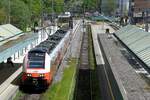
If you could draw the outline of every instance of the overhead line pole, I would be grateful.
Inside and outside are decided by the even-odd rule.
[[[11,10],[10,5],[10,0],[8,2],[8,7],[9,11],[8,9],[9,13],[8,18],[8,22],[10,25],[10,20],[11,22],[10,17]]]
[[[41,27],[43,27],[43,0],[39,1],[41,2]],[[44,34],[42,33],[44,33],[44,29],[42,29],[41,32],[41,42],[43,39]]]
[[[121,0],[120,4],[121,2],[121,16],[123,16],[123,8],[124,4],[123,6],[123,0]]]
[[[41,28],[43,25],[43,0],[40,1],[41,7]]]
[[[147,8],[145,11],[145,31],[149,32],[147,31],[149,31],[148,20],[148,14],[149,12]]]
[[[51,7],[52,5],[52,24],[54,24],[53,21],[54,9],[54,5],[53,0],[52,1],[51,5],[52,3]]]

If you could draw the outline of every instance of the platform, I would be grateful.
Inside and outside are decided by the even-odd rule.
[[[7,93],[6,91],[10,91],[10,89],[7,89],[11,87],[9,86],[13,84],[11,84],[14,79],[16,79],[16,78],[22,71],[22,69],[21,64],[14,64],[14,68],[13,66],[8,64],[4,64],[3,67],[1,66],[2,67],[0,71],[0,75],[1,79],[0,82],[0,100],[3,99],[1,100],[5,100],[3,96],[3,95],[7,95],[5,94],[9,95],[9,93],[12,93],[10,92]],[[12,87],[17,88],[19,87],[14,85],[14,86]],[[5,90],[5,93],[4,92]]]
[[[110,33],[114,33],[116,31],[106,23],[100,22],[99,23],[93,24],[91,24],[92,38],[93,39],[94,51],[96,59],[96,61],[97,65],[101,65],[102,64],[103,65],[105,63],[103,59],[102,54],[98,41],[98,36],[97,38],[98,34],[105,34],[105,30],[108,28],[110,31]]]
[[[100,26],[98,25],[91,25],[92,34],[92,38],[94,47],[94,51],[96,59],[97,66],[98,65],[104,65],[105,62],[104,61],[102,56],[102,52],[101,52],[98,42],[98,38],[97,36],[99,33],[100,28],[99,30]]]
[[[102,34],[106,32],[106,29],[109,29],[110,33],[114,33],[115,31],[113,28],[106,23],[102,22],[98,22],[94,24],[92,24],[93,30],[92,28],[93,33]]]
[[[124,98],[127,97],[125,100],[149,100],[150,98],[150,93],[148,88],[146,88],[150,86],[149,85],[141,76],[137,74],[135,70],[130,64],[127,60],[121,53],[121,52],[114,41],[114,39],[112,38],[107,38],[109,37],[105,34],[100,34],[98,37],[102,45],[108,61],[110,65],[112,72],[117,83]]]
[[[125,55],[122,54],[122,50],[126,49],[122,47],[117,40],[113,35],[107,36],[109,35],[105,34],[105,29],[108,28],[110,29],[110,33],[114,33],[115,31],[107,24],[99,23],[97,24],[93,24],[91,25],[93,41],[94,49],[96,59],[97,69],[100,82],[101,81],[100,85],[102,85],[102,87],[101,91],[107,93],[107,95],[105,94],[101,94],[103,95],[102,99],[104,99],[121,98],[118,100],[150,100],[150,91],[149,87],[150,87],[147,81],[141,77],[139,73],[138,74],[136,69],[133,68],[137,65],[135,65],[133,66],[125,56]],[[108,98],[108,96],[112,96],[111,95],[107,92],[112,91],[112,95],[113,95],[112,98]],[[121,93],[122,97],[118,97],[119,95],[117,94]],[[104,75],[105,73],[104,69],[105,70],[106,70],[107,75]],[[103,84],[107,84],[109,86],[107,86]],[[114,94],[113,93],[117,92],[118,91],[118,93]],[[98,43],[102,42],[101,43],[101,44]],[[107,26],[102,26],[105,25]]]
[[[104,58],[103,55],[103,54],[98,41],[98,34],[105,34],[105,30],[101,30],[101,26],[102,26],[100,22],[99,24],[95,25],[92,24],[91,27],[92,33],[92,37],[94,50],[96,62],[96,70],[98,78],[98,82],[100,87],[99,86],[99,91],[101,91],[101,99],[104,100],[114,100],[113,93],[112,95],[112,90],[110,86],[110,84],[107,73],[105,67],[106,65],[107,67],[107,63],[106,63]],[[98,33],[100,32],[104,32],[104,33]],[[105,27],[109,28],[106,26],[105,26]],[[111,30],[110,30],[111,32],[113,31]]]

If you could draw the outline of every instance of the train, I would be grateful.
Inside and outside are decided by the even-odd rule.
[[[23,74],[21,80],[21,86],[27,86],[31,87],[33,86],[39,88],[48,87],[51,83],[55,74],[56,73],[58,68],[61,63],[63,58],[66,53],[71,40],[73,34],[70,29],[72,29],[73,28],[69,27],[70,25],[68,26],[63,26],[59,29],[53,34],[49,36],[48,37],[45,41],[42,42],[34,48],[29,51],[25,56],[23,62]],[[73,24],[72,22],[71,24]]]
[[[23,65],[22,86],[23,85],[30,86],[45,87],[49,86],[52,81],[53,77],[55,74],[58,68],[58,67],[67,51],[67,49],[71,40],[71,36],[72,34],[70,30],[68,29],[64,29],[60,28],[60,29],[56,31],[53,35],[49,36],[46,40],[42,42],[37,46],[29,51],[24,58]]]

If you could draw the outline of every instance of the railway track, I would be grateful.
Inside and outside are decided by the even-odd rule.
[[[74,96],[74,100],[92,100],[92,96],[91,93],[92,95],[91,90],[92,92],[91,87],[91,79],[90,79],[91,77],[89,60],[88,56],[89,58],[88,51],[88,33],[84,32],[83,31],[83,36],[81,48],[80,55],[80,60],[77,73],[76,87]]]

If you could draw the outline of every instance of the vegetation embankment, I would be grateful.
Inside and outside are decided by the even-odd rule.
[[[46,93],[43,94],[41,98],[41,100],[72,100],[73,96],[73,93],[75,85],[75,79],[76,69],[77,63],[77,59],[71,59],[68,63],[67,68],[64,69],[62,80],[60,82],[56,83],[51,86],[50,87],[46,92]]]

